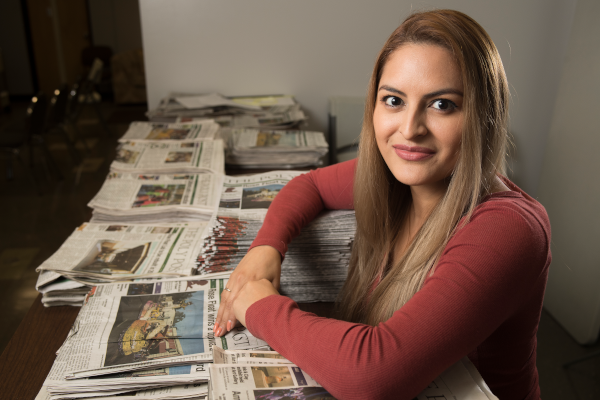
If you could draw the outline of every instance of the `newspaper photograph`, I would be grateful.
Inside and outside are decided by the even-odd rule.
[[[212,347],[217,346],[231,350],[253,349],[266,346],[265,342],[254,337],[243,327],[236,328],[221,338],[215,338],[212,330],[220,302],[220,294],[227,283],[227,279],[203,279],[199,277],[182,278],[128,283],[115,283],[94,287],[88,296],[67,339],[61,348],[44,385],[44,390],[54,385],[61,387],[63,381],[84,378],[88,379],[83,386],[90,386],[93,380],[87,378],[94,376],[120,373],[145,369],[160,369],[177,365],[195,365],[212,361]],[[173,379],[173,373],[163,373],[154,377],[162,385],[165,380]],[[142,376],[128,376],[138,379]]]
[[[197,141],[209,139],[213,139],[219,128],[218,124],[211,120],[204,120],[191,123],[162,123],[138,121],[132,122],[126,132],[119,140],[119,142],[138,141],[169,141],[173,142],[185,140]]]
[[[224,155],[223,142],[219,140],[205,140],[200,142],[184,141],[175,143],[155,142],[131,142],[121,143],[117,149],[117,155],[111,165],[111,172],[146,174],[160,174],[171,173],[175,174],[208,172],[224,174]]]
[[[166,225],[162,224],[148,225],[121,224],[117,225],[92,223],[84,223],[74,231],[54,254],[37,268],[37,271],[53,271],[61,275],[82,279],[91,278],[100,281],[128,280],[141,278],[191,276],[194,271],[194,263],[206,232],[208,222],[197,222]],[[47,275],[48,282],[39,278],[36,286],[38,290],[56,278],[54,275]]]
[[[133,222],[146,220],[157,222],[157,217],[162,217],[161,222],[177,220],[177,217],[199,220],[209,220],[217,205],[223,176],[219,174],[206,173],[202,174],[127,174],[111,172],[107,177],[100,190],[88,204],[94,211],[95,221],[102,220],[102,215],[108,221],[115,221]],[[169,210],[171,214],[164,213]]]
[[[222,400],[236,398],[241,400],[270,399],[283,399],[287,398],[302,399],[318,398],[323,399],[335,399],[329,393],[307,374],[298,367],[292,364],[260,364],[256,365],[246,364],[209,364],[210,386],[212,398]]]
[[[275,197],[283,187],[293,178],[304,173],[303,171],[274,171],[268,173],[246,176],[237,177],[225,176],[223,182],[218,205],[218,215],[241,216],[243,215],[249,218],[255,218],[261,220]]]

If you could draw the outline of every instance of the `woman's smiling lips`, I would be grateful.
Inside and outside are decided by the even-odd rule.
[[[397,155],[404,160],[409,161],[420,161],[432,157],[435,153],[435,151],[428,148],[416,146],[398,145],[392,145]]]

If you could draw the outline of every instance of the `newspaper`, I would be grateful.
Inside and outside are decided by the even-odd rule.
[[[179,96],[174,99],[186,108],[191,109],[196,109],[220,107],[228,106],[229,107],[243,108],[253,110],[260,110],[260,106],[252,104],[251,102],[246,102],[234,101],[216,93],[211,93],[211,94],[184,96]]]
[[[291,362],[275,351],[241,350],[234,351],[222,349],[223,348],[213,347],[213,364],[236,364],[269,363],[269,364],[276,363],[293,364]]]
[[[93,222],[106,222],[123,223],[205,221],[210,219],[218,203],[219,193],[223,175],[210,173],[173,175],[163,174],[125,174],[113,172],[109,174],[106,180],[97,194],[87,205],[93,209]]]
[[[254,337],[244,327],[236,328],[223,337],[215,339],[212,329],[220,302],[220,294],[227,283],[227,279],[204,279],[197,277],[127,283],[116,283],[96,287],[91,291],[74,324],[69,336],[61,348],[38,398],[47,400],[49,388],[62,390],[69,385],[64,377],[79,378],[147,369],[161,369],[184,365],[196,365],[212,361],[212,348],[216,346],[236,350],[263,347],[267,343]],[[126,379],[132,384],[139,381],[149,386],[151,380],[164,386],[174,381],[173,374],[164,372],[152,378],[135,376],[112,379]],[[93,379],[86,379],[82,386],[96,391],[102,384],[95,384]],[[201,370],[191,371],[198,378]],[[136,389],[129,386],[128,391]]]
[[[115,172],[144,174],[178,174],[210,172],[224,174],[224,155],[223,142],[219,140],[206,140],[198,142],[189,141],[171,142],[131,142],[121,143],[118,148],[116,157],[111,166],[111,171]]]
[[[280,292],[299,302],[334,301],[346,278],[353,240],[356,228],[356,222],[353,210],[337,210],[324,212],[304,228],[298,237],[293,240],[289,247],[282,265],[281,288]],[[294,177],[304,173],[300,171],[279,171],[270,173],[238,177],[225,177],[217,214],[209,223],[198,257],[198,274],[208,274],[233,270],[245,255],[261,227],[270,204],[281,188]]]
[[[184,140],[191,141],[200,141],[214,138],[219,128],[218,124],[211,120],[205,120],[183,124],[179,123],[168,123],[170,124],[139,121],[132,122],[126,132],[119,140],[119,142],[138,141],[156,141],[175,142]]]
[[[116,225],[92,223],[84,223],[74,231],[54,254],[37,268],[37,271],[53,271],[64,276],[82,279],[89,278],[105,282],[157,277],[191,276],[194,271],[194,263],[207,228],[208,222],[197,222],[166,225],[162,224],[147,225],[123,224]],[[36,285],[36,290],[51,282],[40,276]],[[46,279],[54,279],[55,275],[49,275]]]
[[[209,364],[210,380],[210,398],[214,399],[267,400],[288,399],[292,398],[303,399],[315,398],[326,399],[335,399],[322,386],[297,366],[292,364],[276,363],[267,364],[250,361],[245,357],[232,364]],[[499,400],[491,392],[473,365],[468,358],[464,358],[444,372],[414,399],[421,400]]]
[[[302,131],[270,131],[254,129],[232,129],[230,133],[226,160],[227,164],[248,168],[268,168],[272,167],[293,168],[322,165],[322,158],[328,153],[328,145],[322,132]]]
[[[172,93],[163,98],[157,108],[146,112],[149,119],[156,122],[168,122],[187,123],[192,121],[199,122],[208,118],[212,118],[222,127],[267,127],[273,129],[290,129],[304,122],[307,118],[292,96],[279,95],[232,97],[228,98],[222,97],[224,105],[210,105],[196,102],[198,98],[206,97],[207,95],[184,93]],[[185,104],[189,106],[199,108],[188,108]]]

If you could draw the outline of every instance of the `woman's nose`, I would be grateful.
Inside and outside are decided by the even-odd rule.
[[[417,107],[411,109],[410,107],[403,113],[403,117],[399,127],[400,132],[405,139],[413,139],[416,137],[425,135],[427,133],[427,129],[425,125],[424,116],[422,112]]]

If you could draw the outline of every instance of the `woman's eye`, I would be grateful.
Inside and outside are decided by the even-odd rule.
[[[394,96],[387,96],[384,98],[384,102],[387,106],[394,107],[400,106],[402,104],[402,100],[398,97]]]
[[[456,105],[454,102],[444,99],[437,99],[432,103],[432,107],[436,109],[443,110],[452,110],[458,107]]]

